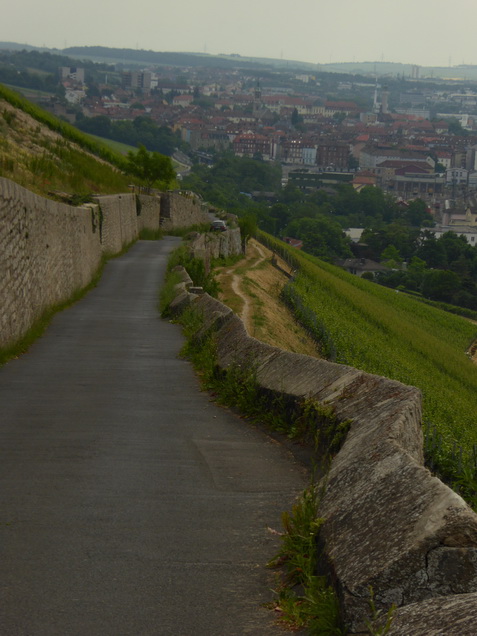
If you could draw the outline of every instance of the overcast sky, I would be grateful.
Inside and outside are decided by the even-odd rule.
[[[477,0],[155,0],[80,0],[11,0],[1,8],[0,41],[10,41],[38,46],[61,48],[66,46],[91,45],[171,51],[205,52],[212,54],[237,53],[245,56],[282,58],[317,63],[364,61],[386,61],[438,66],[462,64],[477,64],[476,28]]]

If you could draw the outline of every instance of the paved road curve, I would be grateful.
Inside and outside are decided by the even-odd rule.
[[[166,258],[176,239],[159,242],[138,242],[126,255],[107,264],[101,283],[82,301],[56,317],[48,331],[27,354],[0,369],[0,636],[225,636],[280,633],[260,604],[269,598],[270,575],[262,566],[277,546],[265,526],[280,527],[280,512],[290,507],[294,494],[304,486],[304,475],[282,448],[226,410],[218,407],[201,391],[190,364],[177,356],[183,341],[178,327],[158,318],[155,295],[165,272]]]

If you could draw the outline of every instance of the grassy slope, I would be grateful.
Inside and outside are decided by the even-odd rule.
[[[137,151],[137,147],[103,137],[95,135],[87,135],[96,140],[101,144],[109,148],[115,152],[125,155],[130,151],[135,152]]]
[[[468,456],[477,442],[475,399],[477,392],[477,368],[465,353],[477,335],[477,327],[469,321],[418,302],[407,296],[366,281],[290,248],[289,252],[300,264],[301,272],[294,284],[294,288],[307,306],[313,309],[335,345],[338,362],[349,364],[368,372],[385,376],[419,387],[423,393],[424,418],[436,427],[442,439],[436,452],[442,468],[451,460],[453,446],[460,446]],[[277,248],[281,250],[285,244],[276,241]]]
[[[317,345],[302,327],[297,324],[292,313],[282,303],[279,298],[281,290],[287,282],[288,278],[271,264],[271,252],[252,238],[247,244],[245,256],[234,263],[228,263],[222,267],[215,269],[216,277],[220,287],[219,298],[242,318],[250,336],[275,346],[278,342],[284,350],[320,357]],[[285,263],[280,262],[281,266],[288,271]]]
[[[81,132],[33,104],[4,85],[0,85],[0,175],[11,179],[35,192],[47,196],[49,191],[59,190],[81,195],[92,193],[109,193],[126,192],[132,177],[123,175],[124,157],[104,144]]]

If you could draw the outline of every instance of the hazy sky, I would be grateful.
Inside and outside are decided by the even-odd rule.
[[[58,48],[80,45],[91,45],[171,51],[222,53],[290,59],[319,63],[346,61],[387,61],[439,66],[477,63],[477,49],[475,42],[477,0],[235,0],[81,0],[10,0],[2,9],[0,40]]]

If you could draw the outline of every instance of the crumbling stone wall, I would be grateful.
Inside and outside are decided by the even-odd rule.
[[[323,483],[324,493],[318,514],[325,519],[319,538],[320,562],[331,578],[340,597],[345,622],[352,633],[367,633],[364,622],[369,616],[370,586],[373,590],[377,609],[386,612],[393,602],[397,605],[395,624],[390,632],[393,636],[415,634],[440,634],[448,636],[474,635],[477,612],[477,516],[461,498],[428,471],[423,464],[423,444],[421,424],[421,396],[418,389],[382,377],[371,375],[350,367],[284,351],[256,340],[248,335],[242,322],[229,308],[206,294],[199,296],[189,293],[186,282],[179,285],[171,309],[178,312],[191,304],[203,317],[203,325],[196,337],[212,331],[216,339],[218,367],[225,370],[235,363],[253,365],[259,386],[275,394],[297,399],[312,398],[332,407],[339,421],[351,420],[351,426],[343,447],[334,459],[329,472]]]

